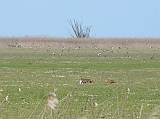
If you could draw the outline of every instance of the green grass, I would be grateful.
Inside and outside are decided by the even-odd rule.
[[[33,49],[7,48],[0,51],[0,87],[3,91],[0,96],[0,119],[40,119],[41,117],[51,119],[79,119],[83,117],[90,119],[104,118],[107,119],[134,119],[138,118],[144,119],[153,117],[153,113],[157,111],[157,108],[160,104],[160,50],[138,50],[119,50],[120,53],[117,53],[117,50],[103,52],[101,49],[71,49],[69,53],[66,49],[63,52],[59,49],[51,49],[50,52],[46,52],[45,49],[39,49],[35,52]],[[48,94],[53,91],[54,88],[58,88],[57,97],[60,102],[57,106],[55,110],[43,113],[44,108],[48,98]],[[94,84],[88,84],[80,85],[79,81],[81,77],[84,78],[90,78],[94,80]],[[114,84],[110,84],[106,81],[111,78],[117,82]],[[126,98],[128,87],[131,91],[129,95],[127,100]],[[4,101],[7,95],[9,95],[9,103]],[[101,58],[97,55],[100,51],[102,53]],[[26,104],[21,100],[26,99]],[[21,92],[17,91],[20,86]],[[94,103],[99,104],[96,108]],[[160,117],[158,113],[155,117]],[[126,51],[130,52],[126,55]],[[52,54],[53,51],[55,55]]]

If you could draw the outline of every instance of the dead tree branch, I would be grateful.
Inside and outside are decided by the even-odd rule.
[[[71,27],[73,31],[74,35],[68,30],[70,35],[70,36],[74,38],[74,37],[81,38],[89,38],[90,36],[91,26],[87,27],[89,26],[85,27],[87,26],[83,27],[82,24],[84,23],[80,23],[79,25],[78,21],[74,20],[73,19],[73,23],[71,20],[69,21],[68,22]]]

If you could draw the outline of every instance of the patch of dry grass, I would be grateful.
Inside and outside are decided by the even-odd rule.
[[[16,47],[29,48],[36,48],[40,47],[45,48],[51,47],[49,48],[60,48],[58,49],[67,48],[75,48],[79,47],[88,48],[93,48],[108,49],[112,48],[117,49],[121,48],[123,49],[127,48],[132,49],[150,49],[148,48],[159,49],[160,47],[160,39],[150,38],[86,38],[88,39],[84,38],[78,39],[79,38],[72,39],[74,38],[63,38],[45,37],[0,37],[0,48]]]

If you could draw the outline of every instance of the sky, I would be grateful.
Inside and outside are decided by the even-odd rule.
[[[90,37],[103,38],[113,38],[117,37],[124,38],[149,38],[160,38],[160,0],[0,0],[0,37],[13,37],[34,36],[38,36],[61,37],[71,37],[69,31],[73,34],[72,29],[68,22],[70,20],[76,20],[84,26],[91,26]]]

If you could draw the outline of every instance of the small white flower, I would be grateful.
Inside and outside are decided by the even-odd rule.
[[[21,88],[18,88],[18,91],[21,92]]]
[[[96,107],[99,105],[95,102],[94,105]]]
[[[127,94],[131,93],[130,92],[130,89],[128,87]]]
[[[9,102],[9,99],[8,101],[9,96],[7,95],[5,99],[6,102]]]
[[[3,90],[1,88],[0,92],[0,96],[3,94],[1,93]]]

